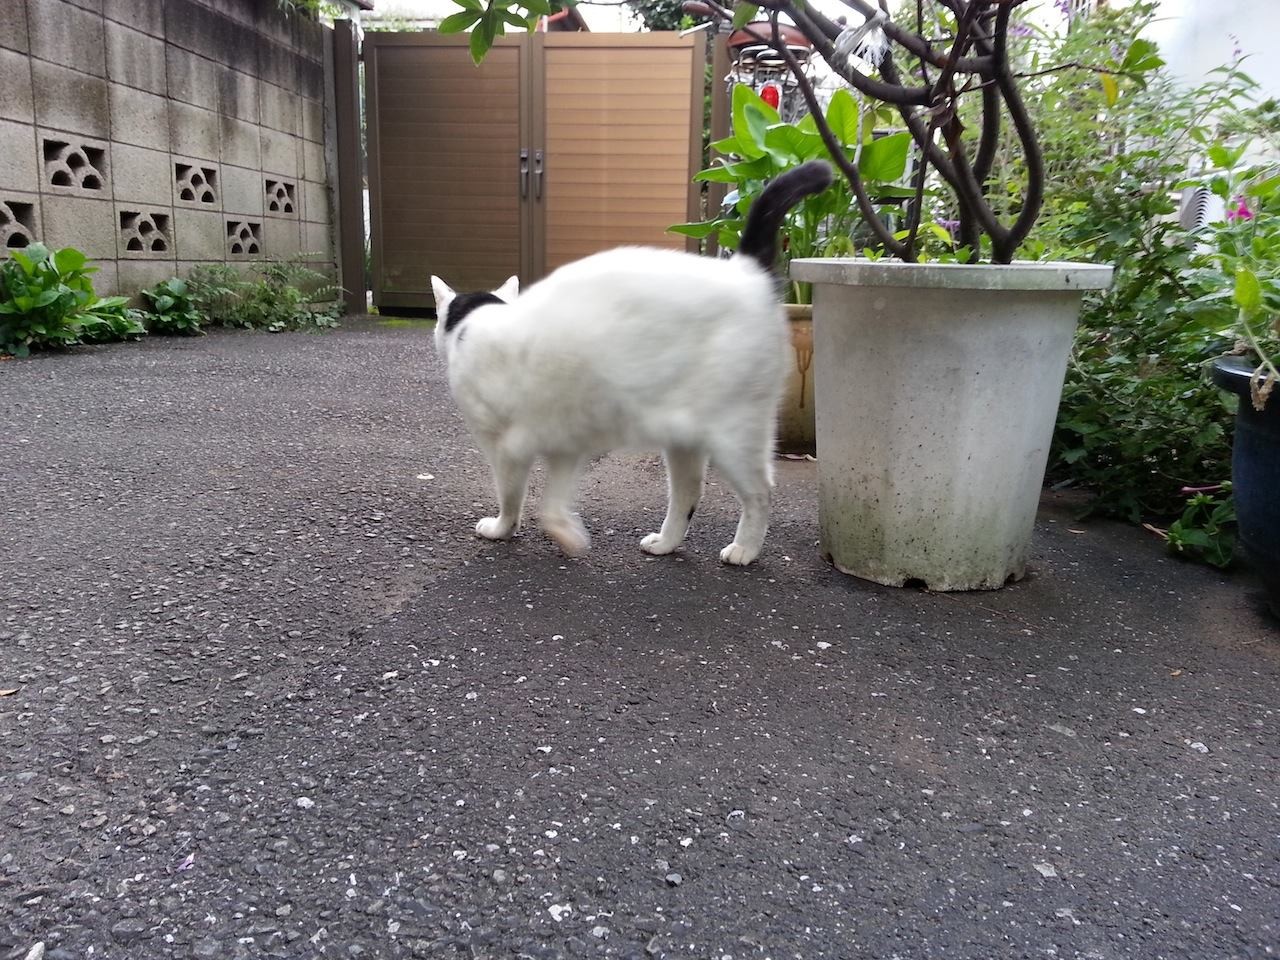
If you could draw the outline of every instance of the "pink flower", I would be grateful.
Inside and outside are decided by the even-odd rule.
[[[1233,202],[1237,204],[1235,207],[1228,208],[1226,215],[1227,221],[1248,220],[1253,219],[1254,215],[1248,206],[1243,196],[1237,196]]]

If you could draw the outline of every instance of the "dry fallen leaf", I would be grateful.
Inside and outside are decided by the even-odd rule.
[[[1170,677],[1178,677],[1183,673],[1183,669],[1176,669],[1170,673]]]
[[[0,697],[13,695],[18,692],[18,688],[14,688],[10,689],[0,689]]]

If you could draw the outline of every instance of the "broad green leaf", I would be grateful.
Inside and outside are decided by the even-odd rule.
[[[1251,314],[1257,311],[1262,305],[1262,289],[1257,277],[1252,271],[1244,267],[1239,267],[1236,273],[1234,295],[1234,300],[1246,314]]]
[[[802,132],[795,126],[788,124],[778,124],[767,129],[765,140],[766,147],[772,151],[780,151],[790,158],[802,162],[825,154],[825,148],[820,137],[815,134]]]
[[[735,11],[732,20],[732,25],[735,30],[740,29],[753,20],[758,11],[758,7],[753,4],[740,4]]]
[[[43,291],[35,297],[32,304],[33,308],[39,308],[47,305],[58,299],[60,293],[55,289],[48,289]]]
[[[532,14],[538,16],[550,16],[552,13],[552,4],[547,0],[522,0],[524,7]]]
[[[468,29],[482,17],[482,11],[469,9],[452,14],[444,18],[437,27],[438,32],[445,34],[459,33]]]
[[[754,147],[758,148],[760,153],[764,153],[766,149],[765,140],[769,121],[763,113],[755,104],[747,103],[744,107],[743,113],[747,132]]]
[[[827,109],[826,118],[829,126],[838,141],[845,147],[853,147],[858,141],[858,123],[859,109],[857,103],[847,89],[842,87],[835,92]]]
[[[487,37],[484,30],[477,26],[471,33],[471,61],[479,68],[480,62],[489,51],[489,47],[493,45],[493,36],[491,32]]]
[[[781,122],[776,110],[764,101],[747,84],[735,84],[733,88],[731,116],[732,128],[740,144],[744,156],[758,157],[763,154],[763,129],[770,125]],[[764,118],[760,125],[761,135],[758,139],[752,137],[746,114],[746,108],[750,104]]]
[[[929,231],[938,239],[942,242],[948,244],[952,243],[954,239],[950,231],[935,222],[930,222],[928,226]]]
[[[693,179],[697,182],[728,183],[738,183],[738,178],[725,164],[708,168],[695,175]]]
[[[1130,73],[1140,73],[1149,72],[1163,66],[1165,62],[1158,54],[1158,46],[1152,41],[1142,38],[1136,38],[1130,45],[1121,63],[1121,70]]]
[[[31,258],[20,250],[14,250],[10,252],[12,257],[19,265],[26,276],[31,276],[34,269],[34,264]]]
[[[741,221],[733,221],[735,226],[725,226],[721,227],[718,235],[717,240],[721,248],[736,250],[740,242],[742,223]]]
[[[694,223],[677,224],[667,228],[667,232],[674,233],[699,239],[703,239],[720,229],[724,221],[717,220]]]
[[[72,247],[60,249],[54,256],[54,264],[59,273],[65,274],[77,272],[84,267],[88,259],[84,253]]]
[[[1223,144],[1215,144],[1208,149],[1208,157],[1217,169],[1228,169],[1232,166],[1231,157],[1231,153]]]
[[[818,136],[818,129],[817,124],[812,114],[807,113],[794,125],[803,133],[811,133]]]
[[[736,136],[732,136],[710,143],[710,149],[721,154],[731,154],[742,155],[740,142]]]
[[[1119,96],[1119,86],[1115,76],[1109,73],[1102,73],[1100,76],[1100,82],[1104,93],[1105,101],[1108,107],[1112,107],[1118,102]]]
[[[869,183],[867,187],[867,192],[872,199],[909,199],[914,197],[916,191],[912,188],[892,185]]]
[[[891,182],[901,179],[905,171],[911,140],[910,133],[902,132],[883,137],[864,144],[860,158],[859,171],[865,179],[870,181]]]
[[[695,181],[741,184],[750,180],[761,180],[767,178],[772,171],[772,165],[768,157],[763,157],[714,166],[695,175]]]

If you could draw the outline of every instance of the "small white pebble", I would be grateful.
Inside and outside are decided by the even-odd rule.
[[[571,905],[565,904],[566,905],[554,904],[548,908],[548,911],[556,922],[559,922],[572,911]]]
[[[296,799],[294,804],[301,809],[308,810],[315,807],[315,802],[309,798],[304,796]]]

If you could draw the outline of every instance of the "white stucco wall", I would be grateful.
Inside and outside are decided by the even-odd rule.
[[[1191,83],[1199,82],[1211,70],[1228,62],[1237,43],[1247,58],[1242,68],[1263,87],[1264,96],[1280,97],[1280,0],[1163,0],[1160,21],[1151,28],[1151,38],[1159,44],[1165,58],[1176,74]]]

